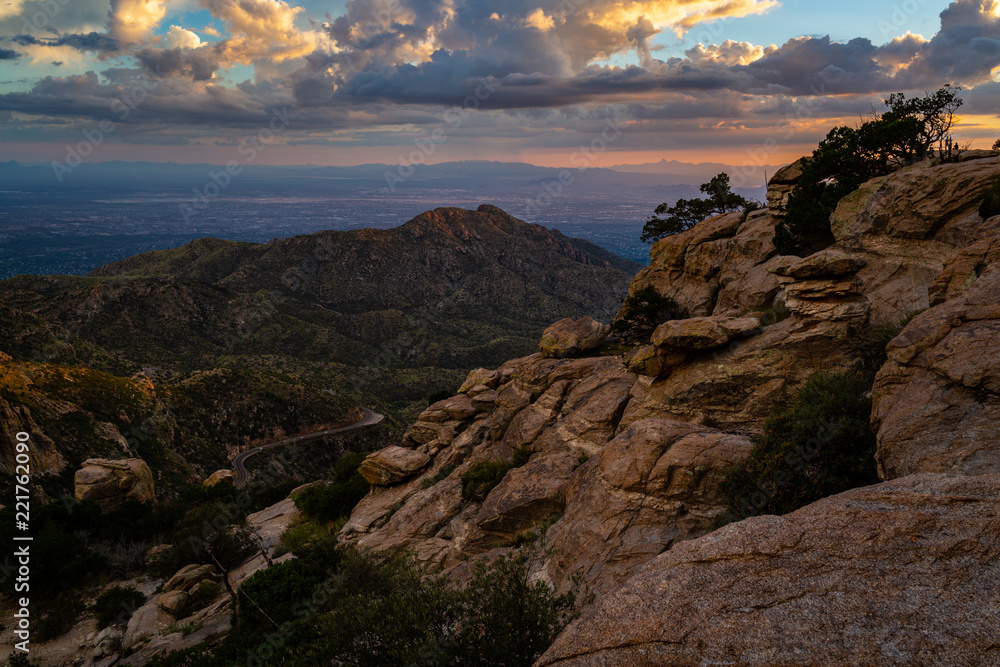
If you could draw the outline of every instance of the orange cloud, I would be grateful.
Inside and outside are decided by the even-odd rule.
[[[315,49],[318,37],[314,32],[301,31],[294,26],[295,17],[303,11],[303,7],[294,7],[281,0],[201,0],[201,4],[217,18],[224,22],[231,37],[218,45],[222,60],[232,63],[247,64],[264,57],[276,63],[307,55]]]
[[[166,2],[162,0],[112,0],[109,15],[109,21],[108,30],[111,37],[125,43],[136,43],[145,41],[164,18],[166,13]]]

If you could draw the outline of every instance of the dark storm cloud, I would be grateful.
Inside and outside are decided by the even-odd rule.
[[[179,47],[170,49],[154,48],[146,48],[138,51],[135,55],[140,64],[150,73],[162,77],[188,77],[195,81],[203,81],[210,80],[215,72],[220,66],[220,58],[214,46],[207,46],[197,49],[184,49]]]
[[[95,32],[84,34],[75,33],[65,34],[55,38],[38,38],[32,35],[16,35],[6,39],[22,46],[38,45],[55,47],[66,46],[82,51],[89,51],[102,53],[116,51],[121,47],[118,41],[106,35]]]
[[[13,50],[0,48],[0,61],[9,60],[14,60],[20,58],[21,54]]]

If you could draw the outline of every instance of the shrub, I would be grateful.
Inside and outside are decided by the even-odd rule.
[[[462,475],[462,495],[465,500],[483,501],[492,489],[497,486],[509,470],[513,467],[511,463],[498,460],[488,460],[477,463],[470,467],[468,471]]]
[[[312,519],[322,522],[329,522],[350,514],[356,504],[368,493],[370,486],[357,471],[365,456],[355,452],[346,452],[337,463],[331,484],[324,487],[313,487],[303,490],[294,500],[296,507]]]
[[[979,210],[980,215],[985,219],[998,215],[1000,215],[1000,179],[996,179],[992,184],[984,196],[984,198]]]
[[[870,120],[855,128],[843,126],[832,129],[804,165],[802,177],[790,195],[784,221],[775,228],[774,244],[780,253],[806,255],[829,246],[834,241],[830,225],[830,217],[841,199],[872,178],[890,173],[892,169],[927,157],[934,146],[947,136],[954,122],[954,113],[962,103],[956,92],[961,89],[949,85],[923,97],[908,99],[902,94],[894,94],[884,101],[889,110],[880,115],[873,112]]]
[[[85,605],[78,599],[70,599],[60,596],[45,605],[46,610],[38,623],[36,631],[38,641],[46,642],[61,636],[73,628],[82,613],[85,609]]]
[[[455,639],[451,664],[485,664],[482,659],[487,658],[490,665],[514,667],[533,664],[549,646],[561,630],[578,615],[575,592],[557,596],[549,585],[540,581],[530,582],[527,564],[530,553],[503,556],[490,564],[481,561],[476,564],[472,580],[462,593],[462,621]]]
[[[275,552],[275,557],[279,557],[289,552],[293,552],[300,548],[307,543],[326,534],[325,530],[315,523],[308,521],[301,521],[301,520],[288,527],[281,537],[280,546]]]
[[[162,556],[151,570],[155,570],[154,574],[168,577],[182,567],[192,563],[220,565],[224,568],[247,555],[257,547],[258,543],[250,532],[244,511],[235,503],[217,501],[193,508],[178,524],[170,540],[173,548]]]
[[[447,399],[454,395],[452,391],[445,389],[432,392],[428,397],[428,405],[431,405],[439,401]]]
[[[30,660],[28,654],[18,651],[14,651],[9,657],[5,664],[8,667],[35,667],[40,663]]]
[[[144,594],[132,587],[114,586],[100,595],[95,602],[94,611],[100,629],[113,624],[119,624],[128,621],[134,611],[143,605],[146,599]]]
[[[242,605],[242,629],[251,632],[267,633],[276,629],[271,621],[279,625],[294,618],[299,601],[305,599],[324,580],[323,570],[315,567],[310,563],[296,559],[258,571],[241,586],[240,594],[252,603]],[[265,610],[270,620],[263,615],[260,610]]]
[[[720,173],[700,187],[701,192],[709,195],[709,199],[679,199],[672,207],[665,203],[660,204],[645,224],[641,236],[642,241],[651,243],[666,236],[675,234],[689,229],[699,222],[716,214],[740,210],[746,213],[761,207],[760,203],[743,197],[730,191],[730,177],[725,173]]]
[[[626,297],[618,316],[612,324],[612,331],[618,335],[625,341],[632,344],[647,344],[658,324],[682,316],[681,310],[673,298],[662,296],[653,286],[647,286]]]
[[[413,554],[402,552],[371,553],[337,546],[332,538],[309,546],[297,559],[260,571],[244,584],[243,624],[216,647],[202,646],[169,654],[150,663],[157,666],[226,667],[257,663],[301,667],[324,664],[382,667],[388,665],[530,665],[548,646],[559,631],[578,614],[576,594],[557,595],[545,582],[529,583],[527,564],[530,554],[502,558],[490,564],[481,561],[474,567],[472,580],[464,589],[428,572],[417,563]]]
[[[879,482],[874,459],[876,442],[869,425],[871,406],[870,385],[858,375],[847,373],[817,373],[809,378],[800,391],[791,409],[768,419],[747,460],[731,467],[718,487],[729,499],[729,513],[732,518],[740,519],[759,514],[785,514],[824,497],[856,487]]]

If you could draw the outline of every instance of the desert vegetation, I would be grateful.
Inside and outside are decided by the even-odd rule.
[[[963,103],[958,94],[960,88],[949,85],[922,97],[908,98],[900,92],[884,100],[888,109],[882,113],[872,110],[868,120],[856,127],[841,126],[833,128],[810,157],[804,160],[802,177],[791,193],[784,221],[775,230],[774,243],[780,253],[806,255],[829,246],[834,241],[829,222],[838,202],[866,181],[931,156],[934,146],[947,139],[956,120],[955,113]]]

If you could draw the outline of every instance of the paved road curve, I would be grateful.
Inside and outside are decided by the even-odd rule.
[[[362,419],[353,424],[324,431],[297,436],[253,448],[238,455],[233,461],[233,468],[236,474],[236,488],[241,488],[249,481],[249,474],[245,467],[245,462],[252,456],[264,450],[341,433],[368,426],[375,425],[383,420],[384,416],[364,407]]]

